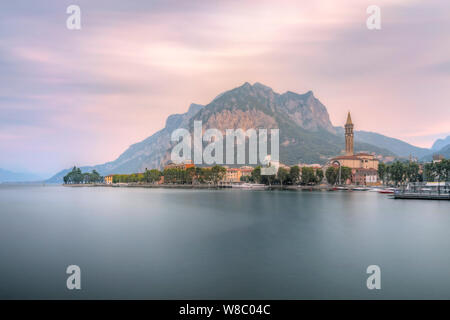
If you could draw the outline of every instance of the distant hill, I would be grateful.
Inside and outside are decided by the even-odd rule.
[[[430,148],[434,151],[437,151],[442,149],[447,146],[450,145],[450,136],[445,137],[447,138],[441,139],[437,139],[432,146],[432,148]]]
[[[425,161],[431,161],[434,154],[439,154],[443,156],[447,159],[450,159],[450,145],[447,145],[441,149],[431,153],[425,156],[420,160]]]
[[[314,95],[312,91],[301,94],[288,91],[282,94],[274,92],[271,88],[259,83],[252,84],[246,83],[241,86],[220,94],[206,106],[191,104],[186,113],[169,116],[163,129],[142,141],[131,146],[115,160],[104,164],[88,167],[80,167],[84,171],[89,171],[95,169],[101,174],[142,172],[147,168],[162,168],[170,159],[170,151],[174,145],[170,140],[171,132],[178,128],[185,128],[192,132],[194,120],[201,120],[203,124],[203,129],[214,128],[221,130],[241,128],[245,130],[252,128],[280,129],[280,161],[289,165],[300,163],[325,163],[330,157],[340,154],[344,147],[343,129],[333,127],[326,108]],[[371,152],[385,156],[407,156],[425,153],[430,150],[415,147],[399,140],[370,132],[358,131],[355,135],[355,151]],[[47,182],[61,182],[63,176],[71,169],[69,168],[56,174]]]
[[[14,172],[3,169],[0,168],[0,183],[7,182],[30,182],[43,180],[41,176],[34,174],[30,173],[26,173]]]
[[[400,157],[409,157],[410,155],[419,159],[431,153],[431,149],[422,148],[414,146],[401,140],[385,136],[381,134],[372,132],[364,131],[355,131],[354,135],[355,139],[355,142],[362,142],[374,145],[388,150],[394,153]],[[343,136],[344,132],[344,127],[336,127],[337,133]]]

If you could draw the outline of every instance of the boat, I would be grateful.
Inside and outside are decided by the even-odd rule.
[[[266,189],[268,187],[264,184],[258,184],[248,183],[244,183],[242,184],[233,184],[232,187],[233,188],[247,189],[256,190]]]
[[[395,190],[396,189],[391,188],[388,188],[384,189],[380,189],[378,192],[382,194],[394,194]]]
[[[354,191],[367,191],[371,189],[367,187],[366,187],[355,187],[351,189]]]

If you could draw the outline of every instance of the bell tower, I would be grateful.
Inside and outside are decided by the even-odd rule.
[[[348,112],[348,115],[347,120],[345,126],[345,151],[346,155],[353,155],[354,153],[354,141],[353,124],[351,119],[350,112]]]

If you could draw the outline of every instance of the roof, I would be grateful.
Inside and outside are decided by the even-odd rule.
[[[364,156],[372,156],[373,158],[373,160],[378,160],[373,155],[365,153],[357,153],[359,154],[351,155],[345,155],[337,156],[331,159],[331,161],[333,160],[337,160],[341,159],[344,160],[362,160],[361,157]]]
[[[346,120],[346,125],[351,124],[352,124],[352,122],[350,112],[348,112],[347,121]]]
[[[346,159],[347,160],[361,160],[358,156],[354,155],[347,155],[349,156],[341,155],[343,156],[338,156],[331,159],[332,160]]]

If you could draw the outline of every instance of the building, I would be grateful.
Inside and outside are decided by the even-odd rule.
[[[104,177],[104,182],[107,184],[112,184],[113,182],[113,175],[108,175]]]
[[[347,120],[345,126],[345,153],[348,157],[349,156],[353,155],[354,151],[354,141],[353,124],[351,119],[350,112],[348,112]]]
[[[226,172],[224,177],[222,181],[228,183],[236,183],[241,181],[241,177],[246,176],[251,176],[251,174],[254,169],[253,167],[245,166],[244,166],[240,168],[226,168]]]
[[[254,169],[253,167],[249,166],[242,166],[240,169],[242,177],[243,176],[251,176],[251,174]]]
[[[228,168],[227,167],[226,172],[224,179],[224,182],[239,182],[242,175],[242,173],[240,169],[238,168]]]
[[[378,174],[377,170],[373,169],[352,169],[352,183],[359,185],[373,185],[377,183],[378,179]]]
[[[350,113],[349,111],[345,127],[345,155],[338,156],[330,159],[330,165],[349,167],[352,171],[351,178],[350,177],[351,183],[361,185],[367,185],[376,184],[378,180],[377,175],[379,161],[374,155],[366,153],[354,153],[354,137],[353,128],[354,126],[351,119]]]
[[[181,163],[177,164],[172,162],[168,164],[164,167],[164,170],[169,169],[178,169],[185,170],[192,167],[192,169],[196,165],[190,162]]]

